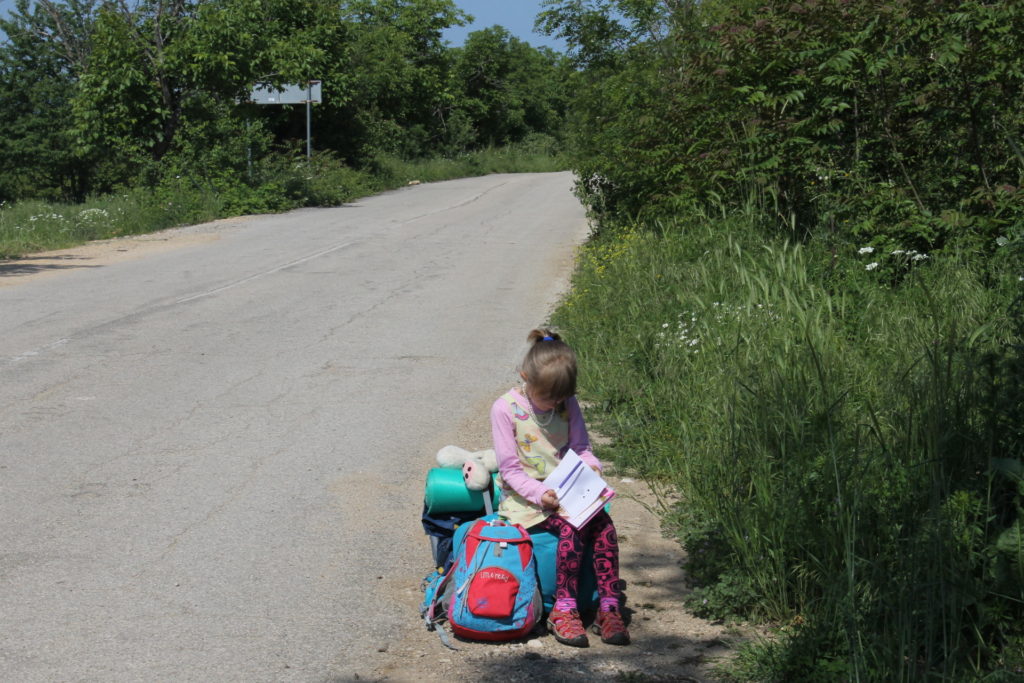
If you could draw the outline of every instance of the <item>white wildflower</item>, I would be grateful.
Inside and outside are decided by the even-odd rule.
[[[913,261],[921,261],[929,258],[927,254],[920,253],[916,253],[912,258]]]
[[[875,249],[873,247],[869,246],[864,246],[866,247],[863,247],[858,250],[858,254],[869,254],[873,253]]]
[[[896,249],[898,250],[892,250],[891,255],[897,256],[902,255],[906,253],[906,251],[901,249]]]
[[[79,219],[84,221],[89,222],[95,219],[106,218],[108,217],[108,213],[105,209],[99,208],[92,208],[81,211],[79,215]]]
[[[874,262],[867,264],[865,267],[866,270],[871,271],[875,269],[879,266],[879,262]]]

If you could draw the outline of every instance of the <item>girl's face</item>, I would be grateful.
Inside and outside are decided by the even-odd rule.
[[[526,385],[528,397],[533,407],[538,411],[545,412],[552,410],[561,403],[565,399],[554,399],[540,395],[536,392],[531,390],[530,384],[525,373],[519,372]]]

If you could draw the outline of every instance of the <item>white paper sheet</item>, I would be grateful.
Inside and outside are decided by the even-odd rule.
[[[560,505],[559,513],[576,528],[584,526],[615,494],[603,479],[599,473],[590,468],[571,448],[565,455],[557,467],[545,478],[544,483],[548,488],[554,490]]]

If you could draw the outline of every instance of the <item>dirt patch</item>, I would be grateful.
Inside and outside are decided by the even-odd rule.
[[[41,252],[14,259],[0,259],[0,287],[16,285],[77,270],[103,267],[125,261],[132,260],[179,248],[218,240],[224,228],[243,222],[244,217],[224,219],[200,225],[173,228],[149,234],[94,241],[66,249]]]

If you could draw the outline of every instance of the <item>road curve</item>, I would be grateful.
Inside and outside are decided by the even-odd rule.
[[[220,237],[134,259],[0,288],[0,673],[8,681],[140,681],[145,680],[318,681],[372,678],[388,640],[416,625],[406,596],[430,564],[418,520],[424,473],[439,445],[459,439],[461,426],[513,380],[527,330],[543,320],[569,275],[573,251],[586,235],[586,220],[567,173],[490,176],[414,186],[333,209],[310,209],[200,227]]]

